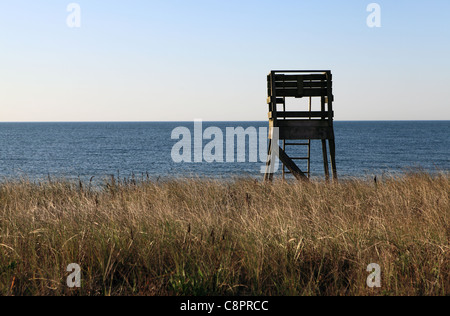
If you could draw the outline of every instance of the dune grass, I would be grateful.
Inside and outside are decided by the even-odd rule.
[[[110,182],[95,190],[81,184],[64,181],[33,183],[26,181],[0,183],[0,295],[277,295],[450,295],[450,178],[448,174],[431,175],[420,173],[385,179],[376,183],[366,180],[347,180],[332,184],[316,181],[309,183],[284,183],[280,181],[269,185],[250,179],[229,181],[195,180]],[[82,288],[72,290],[66,286],[67,266],[72,263],[78,263],[82,270]],[[381,266],[381,288],[369,288],[365,282],[369,274],[366,269],[372,262]]]

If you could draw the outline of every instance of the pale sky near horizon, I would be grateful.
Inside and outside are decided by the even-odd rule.
[[[298,0],[141,0],[119,1],[81,0],[77,1],[49,0],[0,0],[0,122],[47,121],[191,121],[198,118],[208,121],[238,120],[259,121],[267,120],[266,89],[266,75],[273,69],[330,69],[333,73],[336,120],[450,120],[450,0],[347,1],[325,0],[304,1]],[[372,1],[381,5],[381,28],[368,28],[366,21],[368,16],[367,7]],[[71,29],[66,22],[68,16],[67,7],[73,1],[81,7],[81,27]]]

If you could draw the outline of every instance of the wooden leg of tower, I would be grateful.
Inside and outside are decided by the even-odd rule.
[[[330,176],[329,173],[329,169],[328,158],[327,149],[326,140],[324,139],[323,138],[322,143],[323,159],[325,175],[327,181],[328,181]]]
[[[273,171],[271,170],[272,154],[272,140],[269,140],[268,159],[267,157],[266,169],[264,179],[265,182],[269,182],[273,181]]]
[[[335,142],[334,138],[329,140],[330,154],[332,171],[334,180],[337,180],[337,174],[336,163],[335,154],[336,156],[335,149]]]

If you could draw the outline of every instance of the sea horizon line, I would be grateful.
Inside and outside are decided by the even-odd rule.
[[[181,120],[179,121],[173,120],[147,121],[121,121],[116,121],[0,121],[0,124],[40,124],[59,123],[57,124],[66,123],[192,123],[196,120]],[[450,122],[450,118],[445,120],[334,120],[334,122]],[[269,121],[263,120],[203,120],[203,122],[212,123],[219,123],[234,122],[238,123],[241,122],[246,123],[250,122],[265,123]]]

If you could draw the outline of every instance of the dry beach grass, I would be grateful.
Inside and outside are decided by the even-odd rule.
[[[110,182],[100,189],[94,190],[82,185],[65,181],[34,183],[26,181],[0,183],[0,295],[450,295],[450,178],[448,174],[432,175],[420,173],[384,179],[376,184],[367,180],[347,180],[331,184],[320,181],[308,183],[285,183],[276,181],[270,185],[249,179],[238,179],[230,182],[195,179],[186,180]],[[66,267],[71,263],[78,263],[82,270],[82,288],[68,289]],[[382,288],[372,289],[367,286],[367,266],[373,262],[381,266]]]

